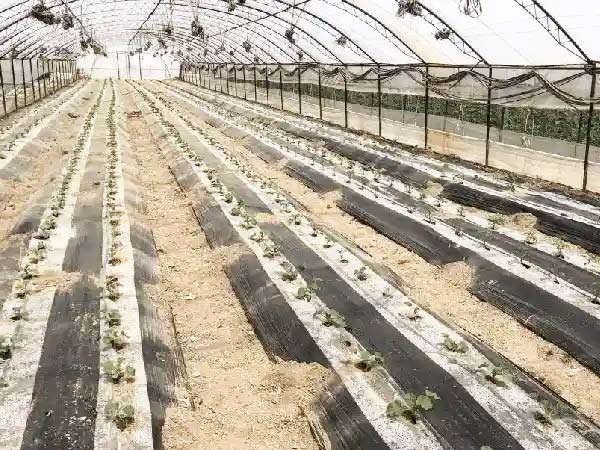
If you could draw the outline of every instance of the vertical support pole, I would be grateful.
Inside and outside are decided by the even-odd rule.
[[[117,64],[117,69],[118,79],[120,80],[121,78],[120,69],[119,52],[116,52]]]
[[[268,70],[269,70],[267,65],[265,65],[265,71],[266,89],[266,101],[267,105],[270,105],[269,100],[269,81],[268,76],[269,74]]]
[[[297,67],[298,75],[298,98],[299,114],[302,115],[302,98],[301,71],[301,67],[299,66]]]
[[[226,84],[227,94],[230,95],[230,90],[229,77],[230,79],[229,72],[229,68],[227,63],[225,69],[226,77]]]
[[[21,60],[22,80],[22,84],[24,92],[24,106],[28,105],[27,104],[27,100],[26,85],[25,70],[24,61],[22,58]]]
[[[491,124],[491,108],[492,86],[492,80],[493,70],[491,66],[489,68],[488,94],[487,103],[486,136],[485,164],[486,167],[489,166],[490,140]]]
[[[55,72],[55,61],[54,60],[50,61],[49,62],[49,67],[51,62],[50,78],[51,77],[53,85],[53,93],[56,92],[57,88],[57,78]]]
[[[245,64],[242,66],[243,70],[243,75],[244,93],[244,99],[247,100],[247,89],[246,70],[246,66]]]
[[[47,92],[46,77],[46,73],[50,73],[45,71],[47,70],[44,68],[44,61],[42,58],[42,70],[43,74],[42,78],[44,90],[44,97],[47,97],[48,93]]]
[[[238,94],[238,90],[237,85],[238,85],[237,76],[237,67],[234,63],[233,67],[234,79],[234,94],[237,98]]]
[[[204,87],[204,81],[202,75],[202,73],[204,69],[204,64],[201,68],[199,65],[198,69],[199,81],[201,87]]]
[[[0,87],[2,91],[2,100],[4,116],[8,115],[7,114],[6,100],[5,93],[4,78],[2,69],[0,66]]]
[[[40,99],[45,97],[46,95],[45,91],[42,97],[42,95],[41,84],[40,79],[42,75],[41,74],[39,60],[39,56],[36,60],[37,78],[38,91],[40,98]]]
[[[223,92],[222,81],[222,75],[221,70],[222,68],[220,64],[218,65],[219,75],[219,86],[221,94]]]
[[[283,85],[283,69],[281,65],[279,65],[280,85],[280,94],[281,110],[284,110],[284,104]]]
[[[59,89],[63,87],[64,82],[63,78],[62,61],[63,60],[58,60],[58,85]]]
[[[140,75],[140,80],[143,80],[143,71],[142,67],[141,52],[138,52],[139,71]]]
[[[322,86],[321,69],[320,62],[318,65],[318,92],[319,112],[319,117],[322,121],[323,117],[322,96]]]
[[[254,82],[254,100],[257,101],[258,101],[257,96],[257,74],[256,65],[253,66]]]
[[[377,68],[377,88],[378,110],[378,135],[382,137],[382,96],[381,81],[380,66],[378,63]]]
[[[29,65],[31,77],[31,85],[32,89],[33,101],[34,103],[36,101],[35,86],[35,81],[33,73],[33,67],[32,60],[30,57],[29,61]]]
[[[11,57],[11,65],[12,77],[13,91],[14,97],[15,111],[19,110],[18,109],[18,97],[17,93],[16,76],[14,65],[14,58]]]
[[[344,74],[344,127],[348,129],[348,96],[347,83],[346,74]]]
[[[425,92],[425,107],[424,126],[425,130],[424,147],[426,150],[428,147],[429,134],[428,125],[428,121],[429,117],[428,113],[429,101],[429,67],[430,66],[426,65],[426,69]]]
[[[592,122],[594,111],[594,103],[590,100],[588,121],[587,125],[586,144],[584,163],[583,190],[586,191],[588,182],[589,154],[591,143],[591,130]],[[596,63],[593,63],[591,67],[592,73],[592,77],[590,93],[590,99],[593,99],[595,97],[596,89],[597,73],[596,72],[597,68]]]

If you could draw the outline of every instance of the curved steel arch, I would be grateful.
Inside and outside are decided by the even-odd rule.
[[[513,0],[547,31],[556,43],[589,64],[594,62],[578,43],[559,22],[543,5],[541,0]],[[4,38],[0,45],[4,45],[11,39],[16,39],[19,52],[30,54],[31,46],[19,49],[32,36],[46,37],[49,33],[42,31],[45,27],[41,27],[32,31],[26,26],[21,29],[13,29],[29,18],[28,10],[16,12],[29,4],[29,0],[22,0],[0,9],[0,13],[8,16],[0,25],[0,37],[3,32],[12,28],[14,32]],[[268,19],[279,22],[292,23],[279,16],[291,9],[295,9],[311,0],[305,0],[297,4],[292,4],[290,0],[272,0],[272,4],[280,5],[284,8],[271,10],[264,7],[268,4],[260,0],[256,0],[237,6],[242,12],[245,8],[260,12],[265,17],[257,17],[253,19],[253,23],[260,23]],[[490,64],[481,54],[452,27],[436,13],[435,9],[419,3],[427,13],[425,20],[431,19],[430,23],[436,28],[441,25],[452,31],[451,42],[461,51],[469,56],[476,56],[482,63]],[[407,45],[396,33],[377,18],[377,14],[372,14],[362,8],[353,0],[323,0],[330,3],[340,2],[351,9],[347,12],[355,11],[355,18],[367,17],[388,33],[399,44],[396,48],[403,47],[422,62],[426,62]],[[305,21],[323,29],[330,35],[337,33],[341,36],[346,36],[348,42],[360,52],[360,56],[365,57],[372,62],[376,62],[372,56],[337,28],[335,20],[326,19],[308,10],[304,10],[302,14],[312,17],[315,23],[304,18]],[[51,5],[46,2],[49,8],[60,8],[65,4],[69,5],[80,4],[84,0],[58,0],[54,0]],[[149,21],[160,7],[165,5],[166,0],[157,0],[144,23]],[[178,9],[183,6],[189,6],[182,0],[175,0],[174,3]],[[232,24],[232,28],[242,28],[249,25],[250,21],[242,24],[238,23]],[[334,50],[327,53],[335,56],[336,60],[343,63]],[[140,4],[152,6],[150,0],[146,1],[140,0]],[[81,22],[77,24],[84,33],[85,24]],[[141,26],[136,29],[134,37],[140,32]],[[129,2],[127,0],[119,0],[111,3]],[[60,33],[60,39],[66,38],[65,33]],[[225,29],[218,32],[226,34],[229,30]],[[24,33],[29,37],[24,39],[20,36]],[[302,47],[298,46],[304,53],[309,55]],[[235,17],[244,18],[234,13]],[[304,31],[307,36],[313,35]],[[77,18],[78,14],[72,14]]]
[[[456,48],[464,54],[471,57],[476,56],[480,61],[489,66],[489,64],[485,58],[466,40],[446,21],[431,9],[417,0],[417,3],[429,14],[433,17],[446,28],[452,32],[449,39]],[[439,32],[442,30],[434,23],[433,23],[423,16],[422,18],[436,28]],[[455,41],[457,37],[461,45]]]
[[[308,37],[315,47],[319,47],[325,51],[323,52],[328,54],[341,63],[343,62],[338,56],[320,42],[310,33],[300,27],[296,26],[297,29],[304,35]],[[238,28],[242,28],[246,25],[235,24],[237,25],[233,27],[224,32],[222,31],[216,34],[217,35],[225,34]],[[207,10],[219,13],[224,13],[228,15],[233,15],[230,13],[226,13],[223,11],[210,8],[202,7],[198,7],[203,10]],[[294,46],[301,50],[305,54],[310,56],[310,53],[306,51],[306,49],[295,43]],[[260,27],[268,28],[267,26],[259,21],[251,21]],[[277,18],[281,21],[289,25],[292,25],[292,23],[282,18]],[[278,32],[278,35],[285,38],[283,34]],[[311,56],[312,61],[316,61],[315,57]],[[243,19],[241,16],[235,15],[237,17]],[[274,31],[270,27],[269,30]],[[214,34],[210,36],[216,36]]]
[[[344,33],[338,28],[334,25],[328,21],[317,15],[305,9],[302,12],[309,15],[318,21],[324,24],[332,29],[336,32],[338,36],[344,36],[347,40],[350,45],[355,47],[359,52],[373,63],[376,63],[376,60],[366,51],[360,46],[350,37]],[[282,0],[272,0],[278,3],[288,6],[294,6]],[[333,36],[329,31],[323,28],[327,33]],[[282,20],[279,16],[277,19]]]
[[[270,39],[270,38],[266,37],[261,33],[255,33],[263,39],[278,48],[281,52],[281,53],[287,57],[291,57],[291,55],[284,49]],[[303,48],[296,45],[297,48],[301,50],[307,55],[314,61],[316,60],[312,54]],[[220,14],[224,12],[222,11],[213,9],[205,8],[200,8],[206,11],[206,10]],[[271,31],[274,30],[267,28],[267,26],[263,24],[258,24],[261,28],[265,28]],[[209,38],[215,36],[214,34],[210,34]],[[234,31],[233,28],[230,32],[236,31],[237,27]],[[226,14],[226,16],[230,16],[232,14]],[[235,17],[242,18],[236,15]],[[210,18],[215,19],[215,16]]]
[[[308,37],[315,47],[320,47],[323,51],[333,57],[338,62],[342,63],[342,60],[321,43],[307,31],[299,28],[302,33]],[[281,53],[291,60],[296,59],[291,57],[291,55],[285,51],[278,45],[260,33],[256,32],[260,37],[278,48]],[[307,49],[296,44],[296,47],[314,61],[316,60]],[[202,9],[211,11],[220,14],[232,15],[218,9],[202,7]],[[110,3],[125,3],[129,0],[117,0]],[[237,28],[241,25],[237,23],[232,23],[232,28]],[[88,5],[90,6],[107,4],[105,3],[95,3]],[[278,18],[280,20],[288,24],[292,23],[284,19]],[[81,0],[70,0],[69,3],[74,3]],[[238,18],[242,19],[244,18],[236,14],[232,14]],[[266,11],[254,8],[257,11],[265,13]],[[266,25],[259,23],[262,28],[267,28]],[[278,61],[278,58],[272,57],[273,61]],[[181,4],[174,4],[177,6],[184,6]],[[51,7],[56,7],[61,5],[54,5]],[[22,17],[21,20],[28,18],[26,17]],[[283,33],[279,33],[283,38]],[[130,0],[134,2],[138,0]],[[41,27],[40,30],[44,28],[46,27]]]
[[[337,61],[343,64],[343,62],[337,55],[324,45],[314,36],[303,28],[296,25],[296,28],[303,34],[307,36],[314,46],[322,49]],[[268,17],[269,18],[275,19],[290,26],[295,24],[283,18],[275,16],[271,12],[261,9],[244,5],[248,9],[267,14],[267,16],[258,18],[252,21],[251,22],[266,28],[269,28],[267,26],[259,22]],[[241,19],[245,19],[242,16],[230,13],[220,9],[210,8],[201,6],[200,9],[207,10],[222,14],[233,15]],[[241,28],[247,25],[247,24],[235,24],[235,26],[211,35],[213,36],[226,34],[234,29]],[[293,45],[309,56],[308,52],[297,44]],[[173,2],[174,6],[190,6],[179,3]],[[278,35],[285,39],[284,33],[278,32]],[[316,58],[312,57],[313,61],[316,61]]]
[[[385,38],[389,37],[367,22],[361,19],[361,15],[365,16],[372,20],[381,27],[403,46],[414,57],[423,63],[427,62],[422,57],[390,28],[370,13],[357,5],[348,0],[337,0],[338,1],[354,10],[354,13],[347,11],[351,14],[368,25],[380,34]],[[395,47],[406,56],[412,57],[401,49],[396,43],[392,42]],[[336,0],[322,0],[336,7],[341,8],[334,3]]]
[[[558,20],[551,15],[546,8],[542,6],[538,0],[513,0],[521,7],[544,28],[557,43],[568,51],[576,56],[580,57],[589,64],[593,64],[593,61],[579,45],[577,42],[558,21]],[[574,47],[576,51],[566,46],[563,41],[562,36]],[[547,21],[550,21],[557,29],[552,29]],[[537,9],[542,12],[542,16],[538,15]]]
[[[184,33],[180,33],[181,40],[178,40],[178,42],[184,42],[191,43],[197,41],[194,39],[190,39],[191,35]],[[277,58],[273,57],[270,53],[261,46],[257,45],[261,52],[267,55],[275,62],[277,62]],[[30,39],[38,39],[37,30],[33,32],[28,34],[25,40]],[[238,51],[243,54],[246,51],[242,51],[241,45],[236,45],[230,44],[230,47],[237,47]],[[92,24],[98,25],[107,25],[111,22],[92,22]],[[57,36],[49,42],[53,42],[58,39],[62,39],[62,36]],[[264,41],[271,42],[266,36]],[[39,43],[38,48],[44,45],[43,43]],[[224,19],[220,19],[215,18],[215,20],[225,21]],[[99,30],[98,33],[104,33],[104,30]],[[286,54],[284,50],[280,49],[284,55]],[[184,41],[184,38],[188,38],[188,40]],[[129,16],[133,16],[133,14],[129,14]],[[136,28],[132,28],[131,31],[132,31]],[[150,30],[145,30],[146,33]],[[27,49],[28,47],[22,50],[22,51]],[[231,41],[229,38],[226,40]],[[156,34],[160,34],[157,31]],[[49,41],[45,41],[46,44]],[[102,17],[106,17],[106,15]],[[235,42],[234,40],[231,42]]]

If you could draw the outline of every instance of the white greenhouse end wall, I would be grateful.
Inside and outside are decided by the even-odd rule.
[[[135,53],[132,55],[126,51],[115,51],[107,53],[107,57],[100,55],[86,55],[78,60],[77,68],[85,75],[93,79],[105,79],[109,78],[120,79],[164,79],[176,77],[179,75],[179,63],[171,58],[161,57],[155,57],[149,54],[141,53],[143,54]],[[141,62],[141,75],[140,72],[140,60]]]

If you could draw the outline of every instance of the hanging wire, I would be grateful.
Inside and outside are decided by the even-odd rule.
[[[481,0],[460,0],[460,10],[466,15],[473,18],[479,17],[482,13],[482,9]]]

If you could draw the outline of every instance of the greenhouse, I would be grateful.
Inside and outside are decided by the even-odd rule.
[[[0,450],[600,450],[600,45],[600,4],[595,0],[1,0],[0,5]]]

